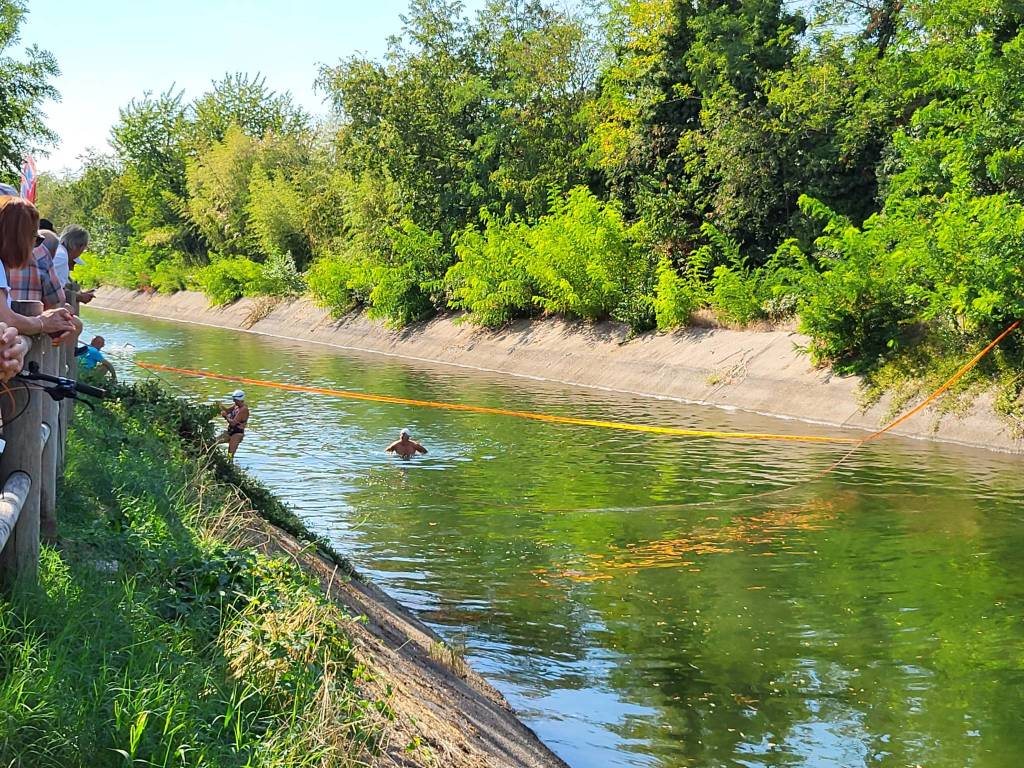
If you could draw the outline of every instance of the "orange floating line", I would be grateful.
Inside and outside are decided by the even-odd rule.
[[[858,444],[860,439],[844,437],[694,430],[588,419],[472,405],[421,400],[269,381],[143,362],[135,362],[139,367],[151,370],[212,379],[295,392],[300,392],[356,400],[512,417],[544,422],[667,435],[724,439],[823,443],[830,444]]]

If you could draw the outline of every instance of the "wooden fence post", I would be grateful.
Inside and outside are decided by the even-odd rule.
[[[60,439],[59,471],[62,475],[65,463],[66,443],[70,426],[73,421],[75,404],[75,400],[65,400],[61,402],[60,417]],[[74,354],[77,345],[81,339],[71,337],[62,344],[64,351],[64,370],[60,375],[73,380],[78,381],[78,359]],[[65,289],[67,302],[76,318],[80,316],[80,303],[78,299],[78,284],[70,281]]]
[[[56,463],[58,476],[63,476],[65,461],[66,444],[74,401],[65,399],[60,402],[58,407],[57,430],[59,437],[56,447]],[[77,359],[74,354],[79,339],[72,337],[61,343],[59,351],[58,375],[64,377],[77,380]],[[79,311],[79,304],[74,284],[69,282],[65,287],[66,302],[73,314],[78,315]]]
[[[38,391],[41,398],[42,422],[49,427],[50,437],[44,445],[41,456],[41,470],[39,482],[40,498],[40,534],[43,541],[51,543],[57,540],[56,501],[56,488],[59,447],[66,437],[60,429],[60,403]],[[51,375],[62,375],[59,370],[63,344],[54,347],[49,339],[43,336],[40,344],[43,348],[40,372]]]
[[[0,487],[6,486],[8,479],[17,472],[25,473],[30,480],[30,487],[14,528],[0,556],[0,578],[7,587],[20,580],[36,581],[38,574],[40,519],[40,475],[42,447],[40,442],[43,393],[15,383],[10,386],[12,397],[0,397],[0,416],[3,422],[4,451],[0,456]],[[50,343],[49,337],[43,334],[32,338],[32,347],[26,356],[25,367],[31,362],[41,363],[44,345]],[[38,316],[43,312],[41,302],[12,302],[13,311],[23,315]]]
[[[58,477],[63,475],[64,463],[64,455],[66,436],[64,428],[64,410],[66,401],[57,402],[57,414],[56,427],[57,439],[55,445],[56,472]],[[67,341],[57,347],[57,376],[66,376]]]

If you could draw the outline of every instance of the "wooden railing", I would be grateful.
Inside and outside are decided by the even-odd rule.
[[[8,588],[21,581],[36,581],[38,574],[40,541],[55,541],[57,537],[56,501],[57,479],[63,472],[68,427],[73,415],[74,400],[55,401],[38,387],[16,380],[9,383],[6,391],[0,391],[0,420],[2,424],[4,445],[0,460],[0,584]],[[77,380],[77,360],[74,355],[75,339],[70,338],[55,347],[48,334],[30,337],[31,347],[25,358],[25,370],[34,362],[41,373]],[[43,312],[40,302],[15,302],[11,305],[15,312],[27,316],[38,316]]]

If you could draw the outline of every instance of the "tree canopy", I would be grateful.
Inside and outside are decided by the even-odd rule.
[[[20,29],[26,13],[26,5],[18,0],[0,0],[0,175],[11,181],[16,177],[24,155],[53,144],[57,138],[55,133],[47,127],[42,105],[46,100],[60,98],[52,82],[60,72],[55,57],[51,53],[33,45],[28,47],[20,58],[12,50],[21,42]]]

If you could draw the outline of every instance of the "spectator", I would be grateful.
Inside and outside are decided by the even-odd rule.
[[[88,247],[89,243],[89,234],[83,227],[76,225],[69,225],[63,231],[60,238],[60,243],[55,254],[54,261],[57,275],[62,285],[66,285],[70,280],[70,275],[75,265],[84,263],[81,256]],[[94,291],[78,291],[78,300],[82,303],[89,303],[94,297]]]
[[[65,308],[57,308],[44,311],[40,317],[26,317],[13,312],[10,306],[11,298],[7,271],[20,268],[31,262],[33,249],[38,236],[38,213],[34,205],[21,198],[12,196],[0,196],[0,261],[3,267],[0,271],[0,323],[16,328],[18,332],[29,335],[48,333],[58,340],[62,340],[75,331],[75,325],[70,312]]]
[[[55,270],[51,251],[47,248],[45,236],[41,232],[37,237],[37,244],[32,253],[32,257],[26,266],[8,269],[8,280],[10,288],[10,296],[12,300],[41,301],[46,309],[65,307],[66,301],[65,292]]]

